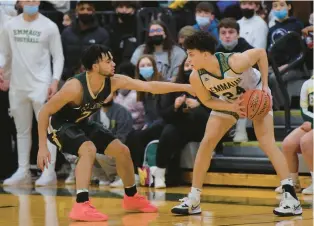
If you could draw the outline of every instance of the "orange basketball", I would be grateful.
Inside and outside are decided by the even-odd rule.
[[[248,90],[242,95],[243,102],[242,102],[245,107],[247,118],[251,119],[255,119],[259,120],[264,118],[268,113],[271,110],[272,106],[271,99],[269,94],[261,90]]]

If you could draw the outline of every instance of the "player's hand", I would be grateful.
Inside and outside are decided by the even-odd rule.
[[[195,108],[199,106],[200,104],[196,99],[188,98],[187,98],[185,102],[188,107],[191,108]]]
[[[185,85],[186,87],[185,92],[188,92],[190,95],[195,97],[196,95],[196,94],[191,85],[187,84]]]
[[[236,113],[240,116],[238,117],[245,118],[246,116],[245,108],[246,110],[246,108],[243,103],[243,98],[242,100],[241,95],[238,99],[231,104],[231,111]]]
[[[48,100],[51,99],[52,96],[57,92],[58,88],[58,81],[56,80],[54,80],[51,84],[48,91]]]
[[[48,164],[51,163],[51,156],[50,152],[49,152],[47,147],[43,147],[45,148],[40,148],[38,152],[37,160],[37,164],[39,168],[43,171],[44,171],[45,166],[48,170]]]
[[[308,36],[310,31],[313,31],[313,28],[311,26],[307,26],[309,27],[304,27],[306,28],[302,29],[302,33],[304,36]]]
[[[174,104],[175,109],[177,109],[185,102],[186,98],[186,97],[184,94],[183,96],[177,97]]]
[[[4,80],[1,82],[0,80],[0,90],[5,92],[8,91],[10,82],[9,80]]]
[[[309,122],[304,122],[300,127],[303,131],[307,132],[311,131],[312,127],[311,129],[311,123]]]

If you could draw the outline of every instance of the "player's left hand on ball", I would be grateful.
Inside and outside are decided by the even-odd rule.
[[[54,80],[56,81],[53,81],[49,88],[48,93],[48,100],[51,99],[52,96],[57,92],[58,88],[58,81]]]
[[[37,159],[37,164],[39,168],[43,171],[44,171],[45,166],[48,170],[48,168],[49,163],[51,163],[51,156],[49,150],[48,152],[48,148],[41,148],[40,150],[39,148]]]

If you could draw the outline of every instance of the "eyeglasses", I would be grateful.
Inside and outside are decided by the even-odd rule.
[[[163,32],[163,29],[162,28],[158,28],[156,29],[151,29],[150,28],[149,33],[156,33],[154,32],[159,33]]]

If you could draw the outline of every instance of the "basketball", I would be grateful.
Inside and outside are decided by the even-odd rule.
[[[252,120],[259,120],[264,118],[268,113],[271,109],[272,106],[271,101],[270,95],[261,90],[249,90],[244,93],[242,97],[243,101],[243,105],[246,107],[245,109],[247,117],[248,118]]]

